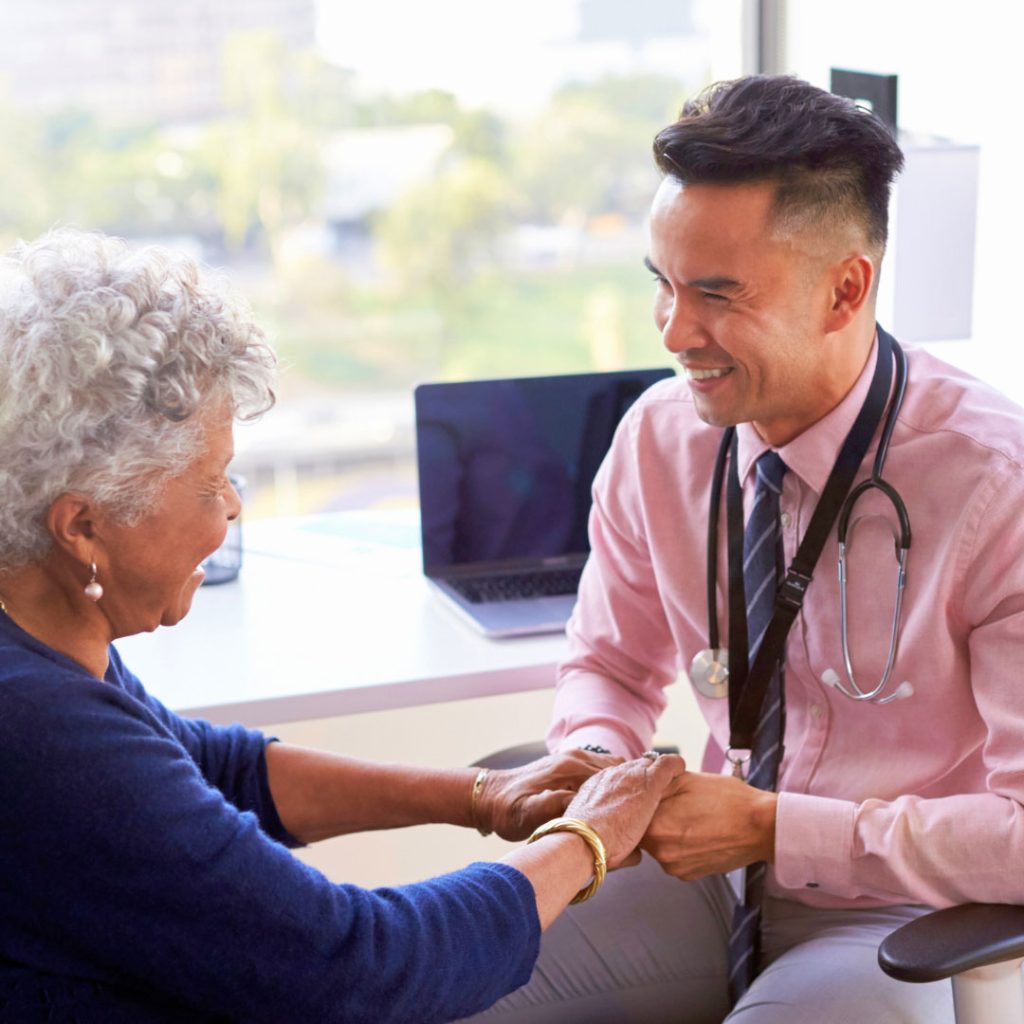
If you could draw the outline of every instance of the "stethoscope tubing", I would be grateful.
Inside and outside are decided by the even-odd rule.
[[[892,401],[883,428],[870,477],[856,486],[843,503],[837,523],[840,612],[840,635],[843,660],[849,688],[837,676],[831,685],[849,699],[860,702],[874,702],[883,705],[897,698],[895,694],[881,696],[891,677],[898,651],[900,625],[906,578],[906,563],[912,539],[909,515],[904,502],[896,489],[882,477],[895,422],[903,403],[907,380],[906,356],[895,342],[892,347],[896,370]],[[862,496],[873,489],[883,493],[895,511],[899,522],[899,532],[895,539],[897,564],[897,583],[886,663],[880,680],[875,687],[865,690],[858,684],[853,667],[849,641],[847,546],[848,529],[855,505]]]
[[[829,684],[854,701],[885,704],[900,697],[898,692],[882,697],[891,677],[898,652],[899,633],[906,580],[906,565],[912,537],[909,515],[904,502],[896,489],[882,477],[895,425],[904,400],[908,377],[906,356],[898,344],[886,334],[891,347],[895,368],[894,384],[888,411],[884,419],[871,475],[851,490],[842,503],[837,517],[838,569],[840,608],[840,634],[844,665],[849,685],[844,684],[834,672]],[[864,690],[856,681],[849,644],[848,571],[847,561],[848,539],[852,515],[857,502],[870,490],[878,490],[889,500],[899,520],[899,530],[896,536],[897,580],[893,616],[885,668],[878,685]],[[716,658],[722,654],[718,648],[718,624],[716,606],[717,510],[725,471],[730,431],[722,439],[712,481],[712,501],[708,540],[708,576],[709,650],[701,653]]]
[[[841,643],[845,669],[853,691],[849,690],[837,677],[831,685],[853,701],[874,701],[880,704],[885,704],[896,698],[894,694],[883,698],[881,695],[889,681],[895,662],[898,646],[899,628],[906,577],[906,563],[908,548],[897,548],[898,574],[892,626],[886,664],[880,681],[873,690],[863,691],[856,681],[848,639],[848,616],[846,558],[846,543],[840,543],[838,568],[840,601],[840,623]]]

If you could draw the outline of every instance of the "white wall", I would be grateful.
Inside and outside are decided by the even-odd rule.
[[[1021,76],[1024,5],[1014,0],[864,0],[851,6],[831,0],[788,0],[786,69],[828,89],[830,67],[899,75],[899,126],[904,129],[980,144],[981,152],[973,337],[969,342],[944,342],[929,346],[936,354],[985,379],[1024,404],[1024,347],[1018,313],[1024,233],[1024,196],[1022,192]]]

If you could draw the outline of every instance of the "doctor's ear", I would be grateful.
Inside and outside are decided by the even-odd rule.
[[[865,253],[847,257],[835,265],[832,271],[828,298],[830,307],[826,310],[825,325],[826,334],[845,328],[860,312],[872,297],[876,278],[876,269],[872,260]]]

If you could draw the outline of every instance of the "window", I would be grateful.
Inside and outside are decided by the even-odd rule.
[[[279,407],[254,428],[240,428],[238,468],[248,476],[247,516],[412,503],[415,499],[411,389],[419,381],[663,364],[650,313],[651,284],[643,268],[646,211],[657,180],[650,154],[651,137],[702,84],[740,71],[740,0],[522,0],[514,9],[476,0],[385,0],[359,5],[293,0],[178,0],[173,6],[137,0],[39,0],[0,9],[0,116],[7,154],[0,168],[0,235],[6,243],[63,222],[187,248],[209,263],[226,267],[267,326],[285,365]]]

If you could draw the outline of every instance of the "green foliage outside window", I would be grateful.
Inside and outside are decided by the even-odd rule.
[[[0,126],[7,154],[0,164],[0,242],[33,236],[55,224],[68,223],[142,239],[195,239],[215,262],[228,263],[267,322],[295,378],[289,388],[402,388],[426,378],[554,372],[659,360],[657,341],[648,313],[650,282],[641,268],[643,218],[657,179],[650,156],[650,139],[699,83],[642,75],[566,85],[528,122],[512,122],[491,111],[466,109],[451,95],[440,91],[367,99],[356,95],[349,76],[310,53],[289,51],[273,36],[258,33],[232,37],[224,50],[223,112],[193,125],[119,124],[75,108],[46,116],[18,111],[0,95]],[[325,218],[330,144],[341,132],[430,124],[448,126],[450,141],[432,168],[381,209],[368,210],[360,224],[330,225]],[[295,249],[294,234],[311,226],[366,234],[368,267],[360,271],[328,251]],[[554,259],[524,256],[517,231],[524,226],[562,240]]]

